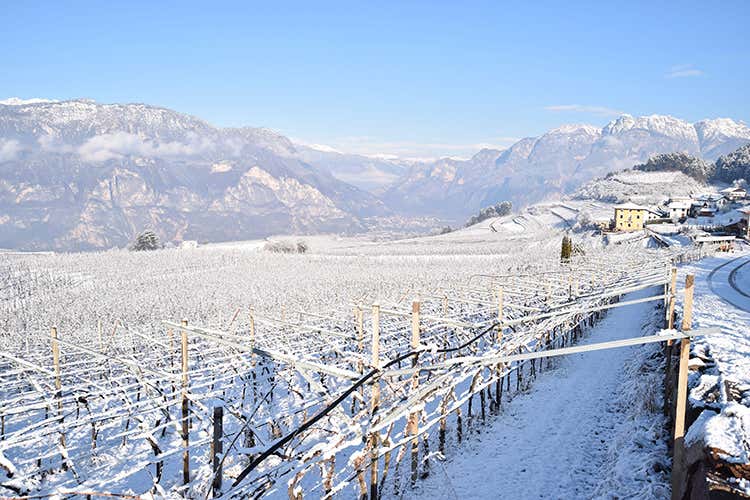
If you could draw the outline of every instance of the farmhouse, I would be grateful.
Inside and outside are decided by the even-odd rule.
[[[735,210],[732,215],[736,214],[736,216],[731,218],[725,226],[726,231],[743,238],[750,238],[750,205]]]
[[[633,231],[642,230],[649,211],[647,207],[631,203],[627,203],[623,204],[617,205],[614,208],[614,229],[618,231]]]
[[[747,190],[741,187],[733,186],[720,191],[721,194],[730,201],[736,201],[741,200],[747,197]]]
[[[720,194],[713,193],[711,194],[705,194],[698,197],[692,203],[689,215],[693,217],[712,217],[720,210],[726,206],[729,201],[726,197]]]
[[[673,220],[677,221],[681,221],[687,218],[689,214],[691,206],[691,201],[687,200],[675,200],[670,202],[667,206],[669,217]]]

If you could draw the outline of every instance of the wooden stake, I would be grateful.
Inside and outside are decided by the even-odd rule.
[[[222,485],[222,467],[221,462],[223,451],[223,406],[216,406],[213,410],[213,437],[211,450],[213,473],[212,489],[214,498],[220,496]]]
[[[418,432],[419,412],[414,412],[409,414],[409,419],[407,425],[407,433],[413,437],[411,445],[411,484],[414,486],[418,477],[418,455],[419,445]],[[412,332],[410,346],[412,350],[418,349],[420,345],[420,302],[414,301],[412,304]],[[419,376],[417,371],[412,377],[412,382],[411,386],[414,391],[419,387]],[[418,357],[414,356],[412,362],[412,367],[416,367],[418,363]]]
[[[665,369],[664,396],[664,400],[663,411],[664,415],[668,415],[671,406],[672,394],[672,370],[673,340],[667,340],[665,347],[665,360],[666,364]],[[666,327],[670,330],[674,328],[674,313],[676,298],[677,267],[671,267],[671,279],[669,285],[669,293],[668,304],[666,308]]]
[[[370,486],[370,500],[378,500],[378,487],[379,437],[377,432],[373,432],[370,436],[371,469]],[[372,356],[371,363],[373,369],[380,369],[379,349],[380,339],[380,305],[375,303],[372,307]],[[373,383],[371,401],[371,421],[373,422],[379,408],[380,390],[380,383],[379,379]]]
[[[62,388],[61,379],[60,352],[58,338],[58,332],[57,328],[53,326],[51,329],[51,341],[55,379],[55,397],[57,401],[58,417],[61,425],[63,421]],[[61,432],[60,439],[60,444],[64,449],[66,446],[66,441],[65,434]],[[63,458],[63,468],[67,469],[67,465]]]
[[[672,500],[681,499],[685,490],[687,479],[687,465],[685,461],[685,446],[684,442],[687,396],[688,368],[690,348],[690,338],[682,338],[680,342],[680,353],[678,373],[678,384],[676,398],[676,413],[674,427],[673,463],[672,474]],[[694,275],[686,276],[685,295],[683,309],[682,332],[689,331],[692,326],[692,318],[694,287]]]
[[[497,294],[498,316],[497,320],[498,322],[497,342],[499,345],[502,341],[503,335],[503,291],[502,287],[497,289]]]
[[[357,331],[358,349],[361,353],[363,349],[364,327],[364,315],[363,310],[361,305],[358,305],[355,311],[355,314],[357,326]]]
[[[181,329],[181,347],[182,369],[182,394],[181,415],[182,419],[181,424],[183,447],[183,484],[188,484],[190,481],[190,472],[189,463],[190,459],[189,446],[189,403],[187,395],[188,385],[188,345],[187,330]],[[188,321],[184,318],[181,322],[183,327],[188,327]]]

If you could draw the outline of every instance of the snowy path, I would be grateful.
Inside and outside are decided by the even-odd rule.
[[[613,458],[613,452],[605,438],[630,433],[621,410],[611,402],[624,378],[624,365],[636,348],[624,348],[575,355],[562,360],[558,369],[543,373],[533,385],[530,391],[505,404],[505,412],[467,443],[449,453],[448,461],[436,466],[431,476],[419,486],[418,496],[434,498],[584,498],[602,495],[593,492],[602,485],[603,470]],[[653,316],[653,302],[630,307],[613,309],[582,343],[590,343],[634,337],[645,333],[653,333],[653,327],[642,328]],[[647,296],[651,290],[630,297]],[[641,490],[641,498],[650,497]],[[636,440],[632,434],[626,440]]]

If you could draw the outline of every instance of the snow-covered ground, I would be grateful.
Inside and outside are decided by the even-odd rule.
[[[680,269],[680,280],[684,281],[684,274],[692,273],[696,275],[696,280],[693,327],[720,327],[721,334],[697,339],[692,347],[691,362],[698,368],[692,372],[689,380],[691,405],[705,410],[690,428],[686,437],[687,446],[703,441],[704,445],[719,451],[718,456],[726,462],[747,466],[750,461],[750,332],[748,328],[750,321],[750,252],[739,254],[730,254],[701,261]],[[732,483],[750,495],[750,482],[746,477],[744,481]]]
[[[417,487],[418,496],[425,498],[588,498],[592,497],[665,498],[669,493],[669,471],[659,388],[663,375],[651,358],[659,347],[644,346],[583,353],[564,358],[554,371],[542,373],[529,392],[504,403],[504,411],[491,425],[479,430],[461,450],[452,449],[443,465],[434,468],[431,476]],[[655,308],[652,302],[612,310],[589,334],[583,344],[621,339],[654,333]],[[649,296],[649,290],[628,297]]]

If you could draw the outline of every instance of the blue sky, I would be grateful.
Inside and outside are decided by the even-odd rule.
[[[409,156],[466,155],[484,145],[507,146],[516,138],[538,134],[564,123],[589,123],[601,126],[621,112],[633,114],[668,114],[692,121],[710,117],[727,117],[750,122],[750,2],[605,2],[441,2],[167,2],[5,2],[2,6],[0,97],[91,98],[104,102],[146,102],[193,114],[219,126],[266,126],[300,141],[365,153],[392,153]]]

